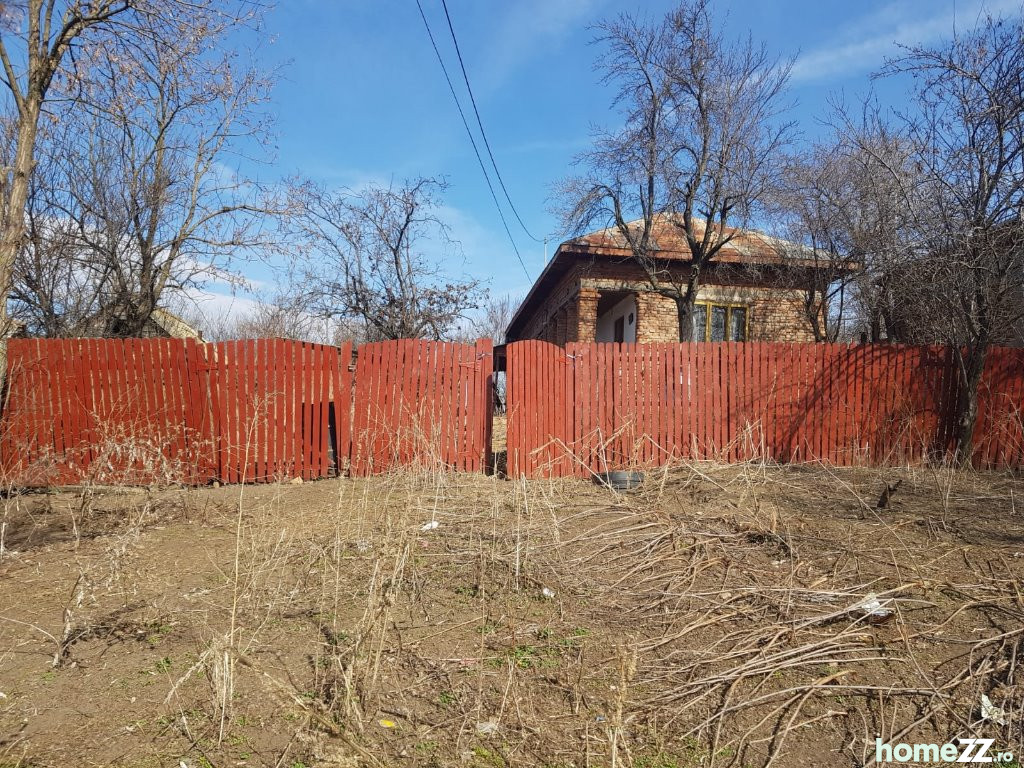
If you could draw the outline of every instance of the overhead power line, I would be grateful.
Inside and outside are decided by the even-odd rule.
[[[533,240],[539,243],[543,241],[532,234],[523,221],[510,196],[497,165],[487,137],[471,86],[448,8],[445,0],[441,0],[464,80],[471,102],[479,130],[496,176],[507,201],[521,228]]]
[[[447,69],[436,42],[425,14],[420,0],[416,0],[420,15],[438,61],[441,67],[475,154],[476,158],[481,169],[495,205],[500,219],[517,258],[528,280],[532,280],[513,237],[501,207],[489,175],[466,117]]]

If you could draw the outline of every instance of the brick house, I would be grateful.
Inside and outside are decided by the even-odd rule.
[[[644,272],[632,259],[624,238],[614,227],[592,233],[562,243],[514,315],[507,329],[507,341],[539,339],[562,345],[568,342],[677,342],[679,338],[675,301],[651,291]],[[815,267],[799,246],[752,231],[742,231],[719,252],[711,265],[705,267],[694,312],[695,340],[814,341],[813,330],[805,309],[806,290],[815,276]],[[659,246],[658,259],[664,269],[685,280],[690,251],[678,228],[664,217],[655,222],[653,241]]]

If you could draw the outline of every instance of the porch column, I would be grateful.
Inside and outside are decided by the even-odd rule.
[[[581,288],[578,295],[577,304],[577,316],[576,341],[583,342],[594,342],[596,338],[597,311],[599,296],[599,291],[595,289]]]

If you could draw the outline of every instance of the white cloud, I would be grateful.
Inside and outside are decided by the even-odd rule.
[[[1005,14],[1020,12],[1020,0],[971,0],[957,7],[953,4],[945,5],[941,12],[926,15],[926,12],[939,7],[939,3],[930,3],[924,6],[900,0],[884,7],[854,24],[842,35],[801,55],[794,66],[792,77],[796,83],[830,79],[836,76],[875,69],[883,64],[885,57],[898,53],[898,42],[907,45],[930,44],[944,37],[951,36],[957,25],[970,27],[986,13]]]
[[[494,88],[516,69],[530,59],[549,55],[550,49],[573,34],[589,39],[588,25],[599,19],[601,10],[607,0],[517,0],[517,2],[503,4],[504,14],[493,21],[492,28],[500,31],[483,48],[487,58],[474,64],[482,70],[482,88]],[[466,48],[461,34],[459,46]]]
[[[224,327],[253,310],[258,304],[257,299],[251,297],[219,292],[202,288],[191,288],[178,302],[184,306],[171,306],[172,310],[185,316],[188,321],[197,323],[204,336],[209,336],[212,329]]]
[[[218,316],[228,316],[240,314],[250,311],[258,305],[258,300],[247,297],[220,293],[204,290],[197,290],[192,293],[191,298],[199,309],[206,315],[211,317]]]

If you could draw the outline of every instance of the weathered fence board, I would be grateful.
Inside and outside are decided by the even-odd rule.
[[[209,343],[175,339],[15,339],[8,342],[7,392],[0,428],[0,480],[10,484],[145,483],[162,480],[195,483],[218,479],[224,482],[264,482],[280,478],[315,479],[352,468],[359,475],[426,457],[452,468],[481,472],[489,463],[491,343],[472,345],[398,340],[361,347],[357,367],[362,377],[357,394],[351,342],[338,347],[279,339],[244,340]],[[352,439],[357,427],[365,432],[362,441]]]
[[[482,339],[476,345],[412,340],[366,344],[360,347],[354,377],[354,407],[351,434],[351,472],[357,476],[385,471],[395,466],[414,463],[441,466],[467,471],[483,471],[490,462],[490,390],[493,365],[491,342]]]
[[[629,466],[656,466],[678,458],[734,461],[767,458],[779,461],[821,461],[836,465],[887,465],[949,457],[953,450],[960,385],[951,349],[942,347],[773,343],[609,344],[579,343],[562,348],[537,340],[508,345],[508,472],[514,476],[583,476]],[[992,349],[982,381],[973,460],[978,467],[1021,467],[1024,460],[1024,349]]]

